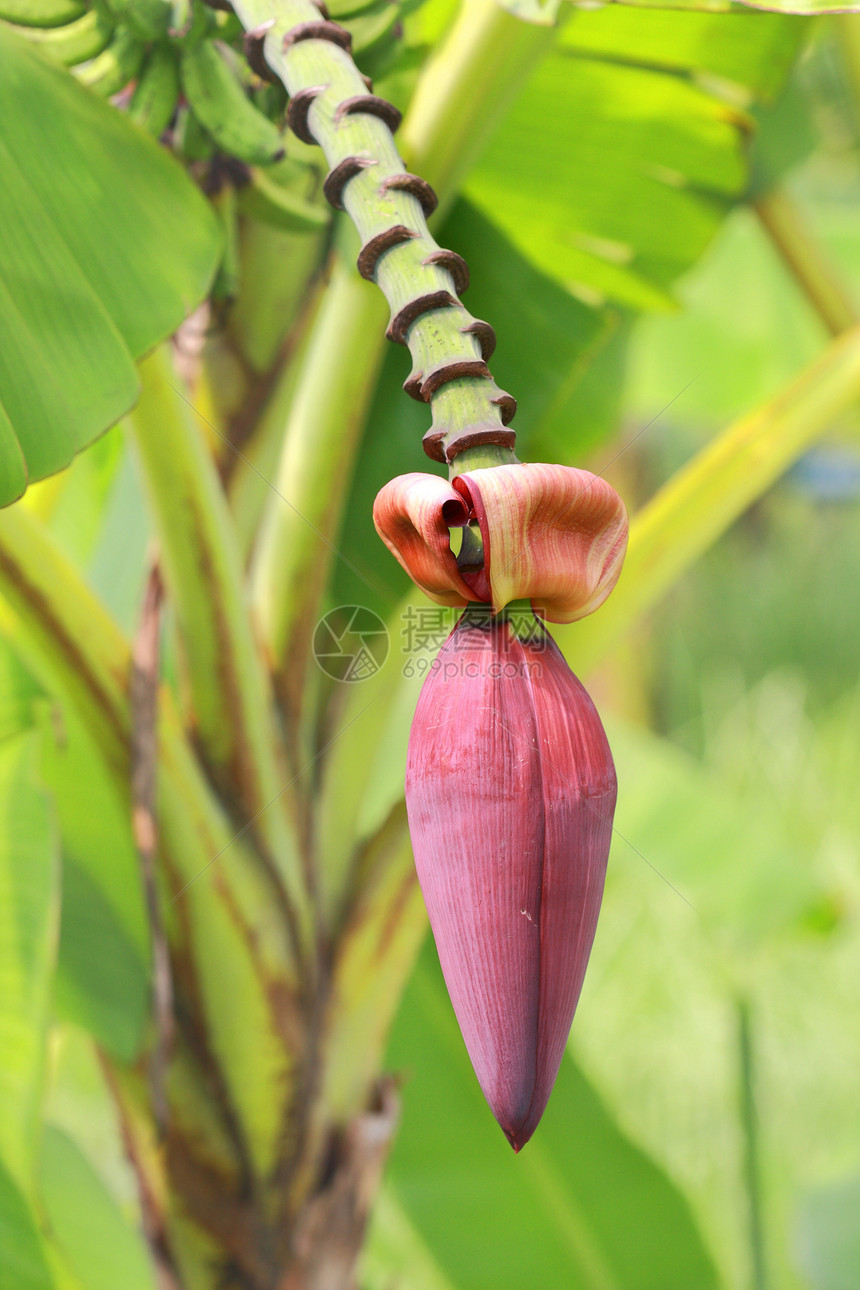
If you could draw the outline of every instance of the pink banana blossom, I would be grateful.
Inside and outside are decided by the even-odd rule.
[[[532,608],[556,621],[574,621],[602,603],[617,579],[626,544],[627,522],[623,504],[605,480],[564,467],[514,465],[473,471],[448,484],[434,476],[405,475],[389,483],[378,496],[373,515],[380,535],[421,588],[442,604],[470,604],[435,661],[421,691],[411,730],[406,775],[406,803],[416,867],[447,987],[478,1080],[494,1115],[516,1152],[528,1141],[542,1116],[558,1072],[591,951],[602,897],[617,789],[610,749],[596,709]],[[460,568],[450,548],[450,527],[478,521],[484,554],[481,568]]]

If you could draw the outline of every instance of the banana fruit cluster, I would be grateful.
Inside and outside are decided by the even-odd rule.
[[[258,87],[243,58],[229,46],[243,31],[233,13],[215,11],[199,0],[51,0],[0,0],[0,17],[51,59],[71,69],[77,78],[100,96],[112,99],[144,129],[159,138],[170,128],[173,147],[188,160],[205,160],[219,152],[253,166],[267,166],[284,156],[280,126],[255,102],[254,93],[280,113],[284,105],[271,92]]]
[[[0,21],[8,23],[49,58],[70,69],[76,77],[102,97],[111,99],[156,138],[171,130],[170,143],[186,161],[205,161],[219,153],[254,167],[268,167],[284,155],[280,124],[286,101],[281,87],[261,84],[231,43],[241,43],[242,26],[223,0],[0,0]],[[400,38],[399,20],[421,0],[333,0],[331,7],[352,32],[353,48],[377,74],[392,58]]]
[[[49,59],[66,68],[93,92],[106,99],[191,166],[196,178],[212,199],[224,227],[225,259],[213,289],[213,299],[230,300],[237,293],[238,217],[247,216],[291,232],[318,232],[330,224],[331,212],[322,200],[321,176],[313,163],[284,156],[284,120],[287,99],[283,86],[262,77],[246,59],[243,27],[226,0],[0,0],[0,19]],[[354,52],[361,55],[363,69],[375,75],[385,74],[402,43],[401,19],[422,0],[328,0],[333,15],[349,29]]]

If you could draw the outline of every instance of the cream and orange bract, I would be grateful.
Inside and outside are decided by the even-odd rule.
[[[613,488],[600,477],[576,468],[543,464],[514,464],[466,472],[449,483],[436,476],[415,473],[395,478],[380,491],[374,506],[374,523],[384,542],[414,580],[437,604],[462,605],[481,597],[458,568],[449,544],[449,529],[477,518],[483,539],[485,572],[488,576],[493,608],[498,611],[513,600],[526,599],[548,621],[566,623],[582,618],[601,605],[617,582],[626,549],[628,524],[625,506]]]

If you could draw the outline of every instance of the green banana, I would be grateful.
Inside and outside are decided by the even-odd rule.
[[[204,4],[183,5],[180,0],[173,0],[170,36],[180,48],[185,49],[197,44],[213,35],[219,23],[216,14]]]
[[[150,52],[143,67],[128,108],[129,117],[156,138],[160,136],[170,123],[175,110],[179,93],[179,75],[177,59],[172,49],[166,45],[156,45]]]
[[[209,133],[220,150],[250,164],[267,165],[283,156],[283,142],[277,127],[250,102],[214,42],[205,41],[183,51],[180,73],[183,92],[193,113]]]
[[[172,20],[172,6],[169,0],[108,0],[108,6],[118,23],[126,27],[140,39],[149,42],[164,39]]]
[[[134,33],[125,28],[120,28],[106,49],[95,58],[80,68],[75,68],[76,77],[102,98],[108,98],[117,93],[137,76],[145,53],[145,47]]]
[[[95,57],[107,46],[113,32],[113,22],[99,9],[94,9],[63,27],[44,29],[28,29],[22,32],[30,43],[42,50],[52,59],[66,66],[71,66]]]
[[[191,0],[167,0],[170,6],[171,14],[169,28],[172,36],[183,36],[191,28],[193,18]]]
[[[218,214],[224,231],[224,253],[211,289],[211,299],[218,304],[230,304],[238,295],[240,283],[240,261],[238,231],[238,224],[235,189],[228,183],[210,198]]]
[[[179,112],[173,132],[173,146],[178,155],[188,161],[207,161],[214,155],[214,145],[211,137],[188,107],[183,107]]]
[[[288,231],[313,231],[324,227],[330,222],[330,212],[326,207],[310,203],[291,189],[277,182],[268,171],[253,166],[250,170],[250,182],[237,191],[238,211],[260,221]]]
[[[0,19],[15,24],[30,28],[51,28],[63,26],[81,17],[86,11],[86,5],[79,0],[0,0]]]

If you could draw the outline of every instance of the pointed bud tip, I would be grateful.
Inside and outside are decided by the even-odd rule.
[[[523,1147],[530,1141],[542,1118],[543,1112],[543,1107],[540,1113],[536,1118],[531,1110],[527,1117],[514,1126],[510,1127],[497,1117],[497,1121],[515,1154],[519,1154]]]
[[[516,1135],[505,1130],[505,1135],[515,1154],[519,1154],[524,1142],[519,1141],[516,1136]]]

